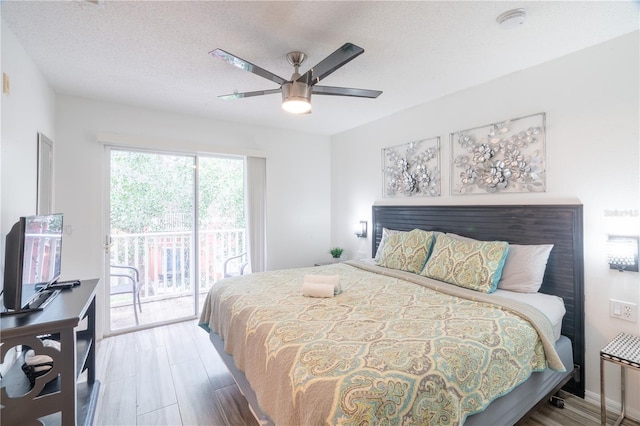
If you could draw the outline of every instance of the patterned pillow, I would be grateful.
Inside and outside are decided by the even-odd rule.
[[[417,229],[407,232],[390,234],[386,241],[379,258],[376,262],[377,265],[389,268],[411,272],[417,274],[422,270],[429,255],[433,240],[433,233],[428,231],[424,231]]]
[[[382,237],[381,235],[381,240],[378,246],[375,257],[374,257],[376,264],[378,264],[384,250],[384,247],[390,235],[402,233],[402,234],[406,233],[406,231],[402,231],[389,229],[387,228],[383,228]]]
[[[499,241],[472,241],[456,239],[446,235],[440,235],[436,240],[433,251],[424,268],[420,274],[428,277],[485,293],[490,293],[494,291],[501,276],[508,250],[508,243]]]

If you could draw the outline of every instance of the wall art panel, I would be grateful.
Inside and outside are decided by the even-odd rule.
[[[450,182],[452,195],[500,193],[544,192],[546,188],[545,169],[545,113],[531,115],[462,131],[450,133],[451,151],[451,177]]]
[[[382,153],[383,175],[383,197],[440,196],[440,137],[429,138],[383,149]]]

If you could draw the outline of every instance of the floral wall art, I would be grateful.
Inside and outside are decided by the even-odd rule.
[[[450,133],[452,162],[451,169],[451,195],[467,194],[531,192],[545,192],[545,113],[540,113],[471,129]]]
[[[440,196],[440,137],[435,137],[382,149],[383,175],[383,197],[436,196]]]

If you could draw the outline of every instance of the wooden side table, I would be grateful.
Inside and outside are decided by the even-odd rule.
[[[605,361],[611,362],[621,366],[621,413],[613,426],[617,426],[622,422],[625,417],[625,391],[626,369],[628,368],[640,371],[640,337],[622,333],[620,333],[600,351],[600,370],[601,392],[601,425],[606,425],[606,407],[605,388],[604,365]]]
[[[44,375],[37,378],[32,386],[21,368],[22,360],[16,361],[0,381],[0,398],[3,406],[0,410],[3,424],[13,425],[42,424],[38,419],[53,413],[61,412],[61,425],[92,425],[97,401],[100,383],[95,377],[96,340],[95,336],[96,290],[99,279],[83,280],[80,286],[60,292],[44,310],[27,314],[4,316],[0,319],[0,359],[4,359],[8,349],[17,346],[25,346],[32,349],[38,354],[48,354],[53,360],[53,367]],[[49,335],[51,339],[60,339],[60,351],[44,347],[38,336]],[[76,382],[85,369],[87,372],[86,381]]]

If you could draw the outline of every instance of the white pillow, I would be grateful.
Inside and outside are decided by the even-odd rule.
[[[522,293],[537,293],[542,283],[548,258],[554,244],[536,245],[524,245],[510,244],[509,250],[500,281],[498,283],[498,288]]]
[[[458,239],[462,241],[480,241],[469,237],[468,237],[453,233],[446,233],[446,235],[452,238]]]

